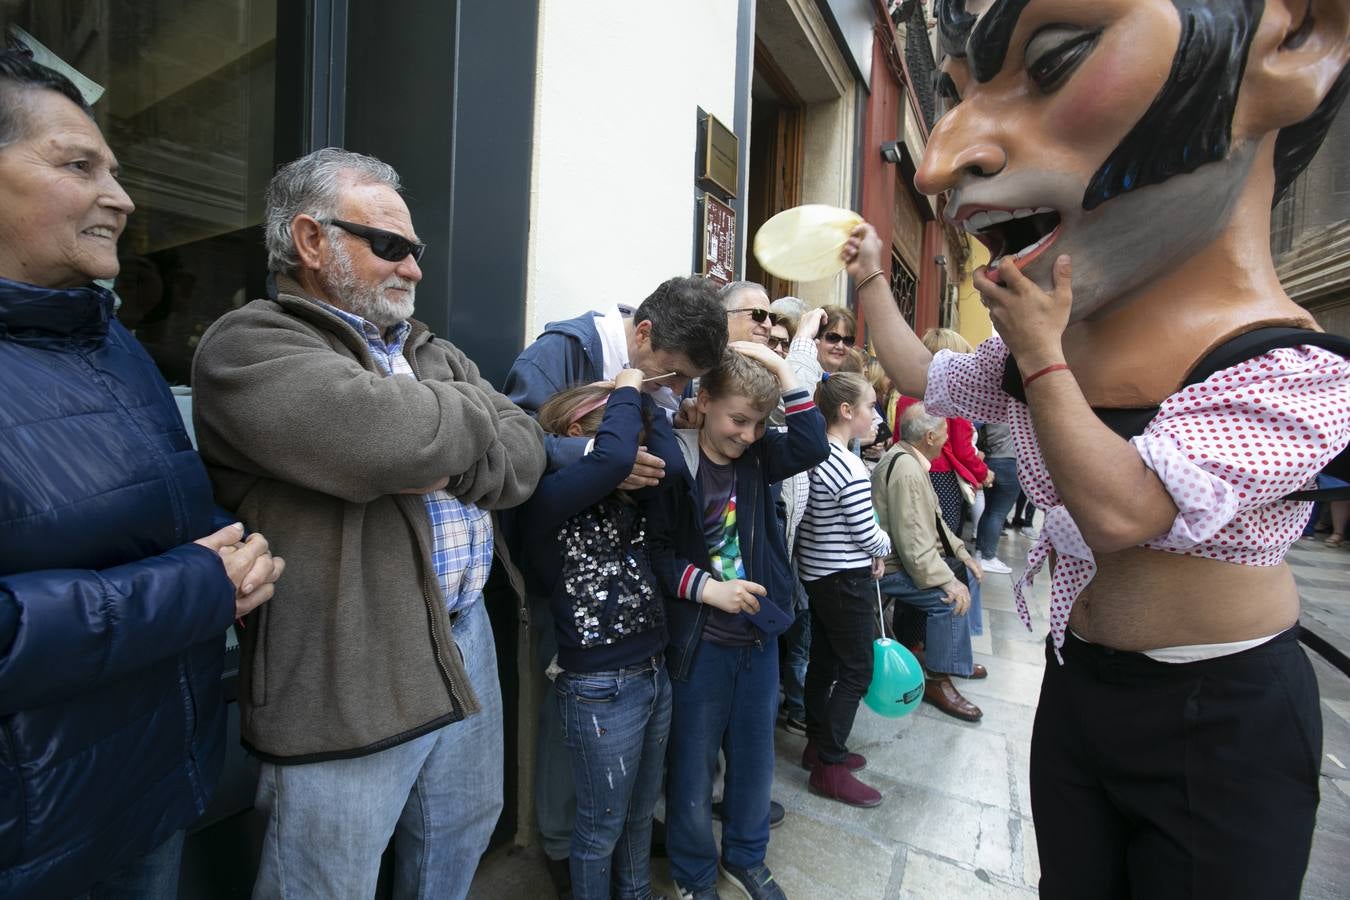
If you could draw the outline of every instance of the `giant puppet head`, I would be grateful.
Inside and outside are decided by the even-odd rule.
[[[1232,229],[1264,227],[1243,213],[1258,207],[1263,214],[1313,156],[1350,84],[1350,2],[1334,0],[935,0],[943,61],[937,90],[943,113],[932,134],[915,182],[926,194],[948,192],[947,215],[988,247],[994,261],[1011,254],[1026,274],[1049,291],[1053,259],[1066,252],[1074,258],[1074,321],[1086,320],[1209,254],[1209,266],[1223,272],[1211,248]],[[1228,256],[1251,256],[1252,232],[1241,251]]]

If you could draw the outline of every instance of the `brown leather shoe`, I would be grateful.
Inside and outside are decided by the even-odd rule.
[[[987,678],[989,674],[987,668],[980,664],[974,664],[972,673],[967,676],[954,676],[957,677],[963,677],[969,680],[977,680]]]
[[[926,675],[923,699],[943,712],[956,718],[971,722],[978,721],[982,716],[982,711],[963,696],[952,683],[949,675],[930,673]]]
[[[803,752],[801,760],[801,767],[806,770],[812,770],[821,763],[816,744],[814,740],[808,740]],[[843,763],[850,771],[858,771],[864,769],[867,764],[867,759],[860,754],[848,752]]]
[[[873,788],[857,780],[844,764],[826,764],[822,763],[814,768],[809,778],[809,789],[813,792],[849,805],[864,808],[877,807],[882,801],[882,795]]]

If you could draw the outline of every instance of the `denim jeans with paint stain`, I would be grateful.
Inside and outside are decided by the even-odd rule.
[[[602,672],[560,674],[554,684],[576,791],[576,813],[572,832],[570,862],[575,900],[607,900],[613,891],[618,897],[645,900],[651,897],[650,843],[653,812],[660,795],[671,713],[671,689],[663,659],[657,658],[632,667]]]

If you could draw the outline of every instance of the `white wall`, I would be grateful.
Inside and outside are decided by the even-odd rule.
[[[533,340],[548,322],[622,301],[635,305],[668,277],[690,274],[694,253],[695,194],[694,173],[699,106],[733,128],[737,3],[726,0],[686,0],[663,4],[619,0],[541,0],[537,67],[526,342]]]

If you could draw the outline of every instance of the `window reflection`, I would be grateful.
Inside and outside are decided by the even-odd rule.
[[[265,273],[261,220],[263,191],[274,167],[277,27],[277,0],[27,0],[9,5],[10,20],[107,92],[94,106],[95,117],[121,164],[123,183],[137,207],[118,246],[123,268],[114,287],[122,301],[118,315],[153,355],[171,384],[188,384],[192,354],[202,333],[219,315],[263,294]]]

